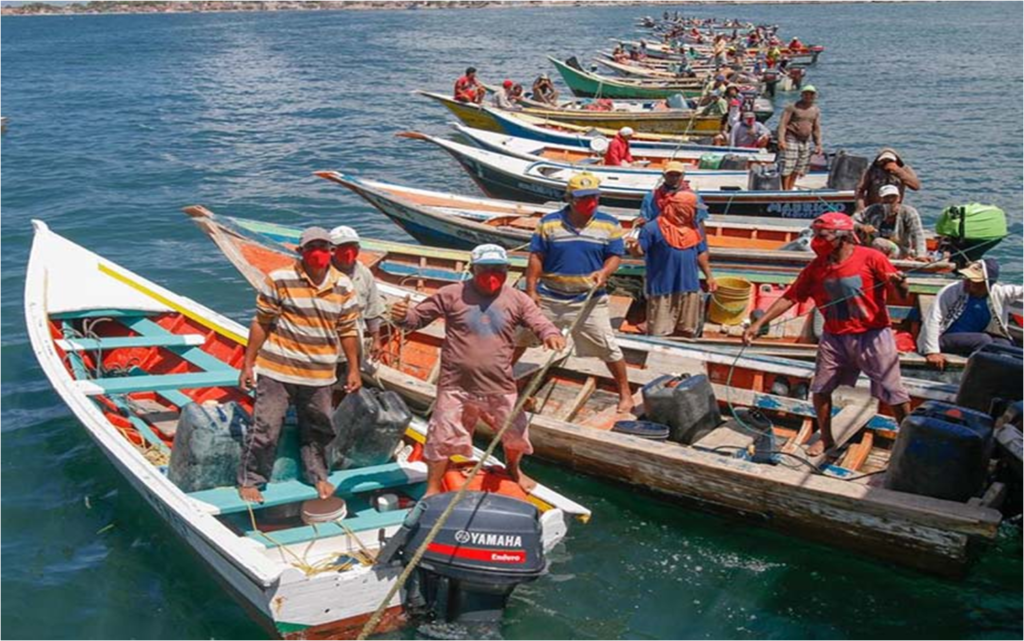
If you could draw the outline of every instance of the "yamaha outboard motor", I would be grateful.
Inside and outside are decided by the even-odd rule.
[[[546,569],[539,512],[532,504],[495,493],[467,492],[444,524],[406,585],[408,607],[422,611],[436,621],[466,624],[497,623],[514,588],[519,584],[535,580],[544,574]],[[380,561],[386,563],[396,559],[407,564],[454,497],[455,493],[444,493],[421,500],[403,526],[392,538],[382,552]]]

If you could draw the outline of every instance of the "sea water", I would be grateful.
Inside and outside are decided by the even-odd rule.
[[[43,219],[57,232],[165,286],[246,323],[254,309],[254,292],[180,209],[202,203],[216,212],[296,225],[353,225],[366,236],[408,241],[405,235],[357,196],[310,174],[328,168],[418,186],[474,194],[477,188],[449,156],[434,147],[393,136],[407,128],[446,135],[452,116],[438,105],[409,93],[416,88],[445,92],[469,64],[495,85],[507,77],[529,86],[539,72],[554,72],[544,56],[590,55],[617,37],[633,38],[635,17],[667,8],[658,6],[462,10],[9,18],[2,21],[2,114],[11,120],[2,140],[2,545],[2,634],[7,637],[142,638],[239,638],[264,634],[102,455],[48,384],[32,353],[24,327],[22,297],[32,218]],[[594,510],[592,523],[577,526],[552,557],[551,575],[517,590],[500,632],[505,638],[1021,637],[1021,535],[1008,527],[963,583],[940,580],[740,521],[709,515],[620,486],[529,460],[531,474]],[[1021,282],[1022,106],[1021,8],[1019,3],[914,4],[683,6],[666,9],[779,23],[783,34],[828,47],[807,78],[819,89],[825,145],[872,157],[881,146],[894,146],[916,170],[925,186],[907,197],[930,226],[947,204],[991,201],[1009,213],[1012,236],[996,249],[1005,282]],[[776,98],[777,111],[793,95]]]

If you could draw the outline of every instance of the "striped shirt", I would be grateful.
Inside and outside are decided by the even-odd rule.
[[[357,337],[358,303],[352,282],[347,276],[332,268],[320,285],[313,284],[298,260],[293,266],[272,271],[259,289],[257,297],[257,321],[269,327],[268,336],[257,357],[256,368],[259,373],[280,382],[319,387],[333,384],[336,379],[336,365],[340,351],[339,337]]]
[[[591,287],[588,276],[602,269],[606,260],[613,256],[622,256],[624,252],[623,232],[617,220],[612,216],[596,211],[588,224],[579,230],[568,221],[569,206],[548,214],[541,219],[531,240],[530,251],[542,255],[543,265],[538,292],[544,297],[563,301],[582,300]],[[594,293],[596,297],[605,293],[603,289]]]

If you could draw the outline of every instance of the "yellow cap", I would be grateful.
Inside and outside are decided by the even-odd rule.
[[[569,180],[566,189],[566,193],[571,196],[575,197],[591,195],[599,195],[600,191],[599,189],[600,181],[594,174],[587,172],[573,175]]]
[[[685,174],[686,170],[685,164],[679,161],[671,161],[666,164],[663,173],[665,174],[672,173],[676,173]]]

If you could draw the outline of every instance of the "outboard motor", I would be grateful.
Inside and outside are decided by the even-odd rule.
[[[546,572],[540,514],[532,504],[499,494],[469,491],[465,494],[428,548],[406,586],[409,608],[423,612],[436,621],[464,624],[485,624],[498,622],[512,592],[517,585],[535,580]],[[455,493],[444,493],[421,500],[403,525],[382,551],[379,562],[388,563],[396,559],[407,564],[454,497]]]

